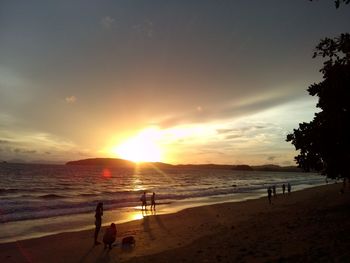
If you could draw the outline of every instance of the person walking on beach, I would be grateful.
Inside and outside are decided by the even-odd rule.
[[[155,210],[155,204],[156,206],[155,199],[155,193],[154,191],[151,197],[151,211],[153,206],[153,210]]]
[[[103,203],[101,202],[100,201],[97,205],[95,213],[95,227],[94,240],[94,244],[97,245],[101,243],[97,241],[98,236],[102,223],[103,207]]]
[[[282,188],[283,196],[285,193],[285,189],[286,187],[284,183],[283,182]]]
[[[144,206],[145,210],[147,210],[147,205],[146,196],[146,192],[144,192],[141,197],[140,200],[142,203],[141,207],[142,211]]]
[[[276,187],[274,184],[272,187],[273,196],[276,198],[277,196],[276,191]]]
[[[288,194],[292,193],[291,192],[291,186],[289,182],[288,182],[287,186]]]
[[[108,244],[110,250],[112,248],[112,244],[115,242],[117,233],[116,225],[113,222],[106,230],[103,237],[104,247],[106,249]]]
[[[267,194],[268,192],[268,196],[269,204],[271,204],[272,191],[270,186],[269,188],[268,186]]]

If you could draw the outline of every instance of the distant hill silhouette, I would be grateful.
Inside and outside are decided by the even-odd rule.
[[[88,158],[90,159],[86,159],[74,161],[70,161],[65,164],[68,165],[83,165],[98,166],[111,167],[130,168],[134,168],[136,165],[141,166],[146,168],[149,167],[155,166],[159,168],[169,168],[173,167],[173,165],[159,162],[144,162],[137,164],[134,162],[127,160],[115,158]]]
[[[229,170],[252,171],[262,171],[299,172],[302,170],[295,166],[288,166],[284,167],[276,165],[270,164],[257,166],[243,165],[233,165],[211,164],[183,164],[175,165],[159,162],[142,162],[137,164],[131,161],[115,158],[89,158],[91,159],[86,159],[74,161],[70,161],[65,164],[68,165],[79,165],[83,166],[87,165],[94,166],[113,167],[126,168],[135,168],[136,165],[142,168],[150,168],[154,167],[162,169],[168,168],[187,169],[222,169]]]
[[[129,167],[133,167],[135,164],[133,162],[126,160],[122,159],[110,158],[88,158],[90,159],[85,159],[74,161],[70,161],[65,164],[68,165],[84,165],[103,166],[116,166]]]

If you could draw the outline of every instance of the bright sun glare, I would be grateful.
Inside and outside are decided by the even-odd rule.
[[[135,162],[157,162],[161,161],[161,150],[159,146],[156,141],[157,137],[156,131],[149,129],[150,130],[145,130],[134,137],[129,139],[121,144],[117,146],[113,149],[113,153],[119,156],[120,158],[129,160]]]

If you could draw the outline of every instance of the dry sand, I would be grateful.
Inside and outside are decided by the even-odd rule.
[[[0,244],[0,262],[43,262],[47,263],[64,262],[218,262],[350,262],[350,188],[343,194],[338,193],[342,184],[333,184],[295,192],[288,196],[279,195],[273,199],[273,204],[269,205],[266,198],[235,203],[227,203],[193,208],[184,210],[175,214],[146,216],[142,219],[118,225],[117,247],[104,250],[103,245],[93,246],[93,230],[61,234],[4,244]],[[122,236],[133,235],[136,239],[136,244],[134,248],[123,249],[119,246]],[[100,240],[104,230],[100,231]]]

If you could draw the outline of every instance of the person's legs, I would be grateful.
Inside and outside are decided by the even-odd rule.
[[[94,237],[94,241],[95,245],[99,244],[101,243],[97,241],[97,239],[101,226],[102,225],[96,225]]]

